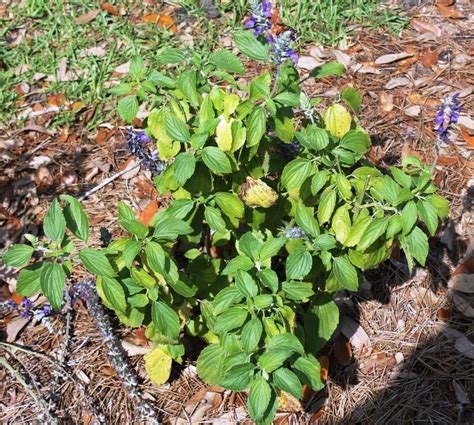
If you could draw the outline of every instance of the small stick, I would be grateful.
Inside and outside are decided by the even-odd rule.
[[[79,198],[79,202],[84,200],[94,193],[100,190],[107,185],[128,172],[133,170],[141,165],[141,161],[137,163],[133,163],[123,170],[115,174],[101,182],[101,183],[88,191],[83,195]]]
[[[51,414],[46,403],[42,398],[40,394],[36,394],[34,390],[31,387],[25,380],[19,371],[15,370],[10,364],[5,357],[1,356],[0,359],[0,364],[6,368],[10,372],[11,376],[15,378],[23,387],[28,395],[30,395],[37,404],[43,411],[43,412],[48,419],[50,424],[57,424],[58,422]]]

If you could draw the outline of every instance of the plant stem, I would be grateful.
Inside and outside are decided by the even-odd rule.
[[[281,71],[282,66],[281,63],[277,65],[277,69],[275,75],[272,89],[270,97],[274,97],[274,96],[276,93],[278,85],[278,81]]]

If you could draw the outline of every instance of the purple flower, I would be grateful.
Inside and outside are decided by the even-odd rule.
[[[281,142],[279,146],[281,151],[281,152],[285,158],[289,161],[293,160],[299,154],[300,150],[300,145],[295,141],[294,141],[290,143]]]
[[[441,100],[436,117],[436,125],[435,129],[437,133],[437,147],[439,148],[443,144],[448,144],[451,142],[449,132],[451,125],[456,123],[459,118],[459,114],[462,109],[460,105],[459,97],[459,93],[455,93],[453,96],[447,95]]]
[[[271,28],[271,23],[270,19],[272,15],[272,5],[270,1],[264,1],[260,2],[255,0],[251,4],[252,14],[248,21],[245,23],[245,28],[249,29],[253,29],[254,36],[257,36],[265,32]]]
[[[305,238],[307,236],[305,232],[299,227],[290,227],[286,229],[286,237],[290,238],[291,239]]]
[[[126,139],[127,146],[131,154],[135,156],[144,167],[156,174],[160,174],[164,169],[164,162],[159,159],[158,153],[157,149],[151,152],[146,145],[153,140],[142,131],[136,131],[131,128],[129,128],[127,132]]]
[[[282,63],[289,59],[293,61],[293,62],[297,62],[299,58],[295,52],[293,46],[296,39],[295,32],[289,29],[284,31],[276,36],[270,35],[267,36],[267,41],[271,46],[271,50],[273,57],[274,61],[278,64]]]

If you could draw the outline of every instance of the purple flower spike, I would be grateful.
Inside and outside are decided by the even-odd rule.
[[[135,131],[130,127],[127,132],[126,139],[127,146],[131,154],[135,156],[141,163],[144,167],[156,174],[160,174],[164,169],[164,162],[160,160],[157,151],[150,152],[150,151],[146,146],[152,139],[142,131]]]
[[[294,51],[293,47],[296,37],[292,30],[287,30],[280,33],[277,37],[269,36],[267,39],[271,46],[274,61],[278,64],[280,64],[290,59],[295,62],[299,61],[298,60],[298,56]]]
[[[267,1],[260,2],[256,0],[252,0],[251,5],[252,15],[246,23],[245,28],[249,29],[253,29],[253,33],[256,37],[271,28],[271,24],[270,19],[272,15],[272,6],[271,2]]]
[[[436,124],[435,129],[437,133],[437,137],[436,144],[438,149],[444,144],[451,144],[449,128],[458,121],[460,111],[462,110],[459,99],[460,93],[456,93],[452,96],[447,95],[441,100],[436,117]]]

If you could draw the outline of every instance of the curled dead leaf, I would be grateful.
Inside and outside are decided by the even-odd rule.
[[[141,19],[145,22],[155,24],[161,27],[166,28],[170,31],[175,32],[177,31],[177,27],[173,18],[172,17],[167,15],[150,14],[145,16]]]
[[[318,360],[320,364],[320,371],[321,381],[326,382],[328,378],[329,370],[329,357],[327,356],[323,355],[318,358]]]
[[[120,16],[120,13],[118,9],[110,3],[108,2],[106,2],[101,5],[101,8],[107,12],[108,13],[115,16]]]
[[[155,215],[158,212],[159,206],[158,202],[155,200],[150,200],[146,207],[141,211],[138,217],[138,219],[143,225],[148,226]]]
[[[440,37],[442,33],[440,28],[434,24],[417,18],[416,18],[411,21],[411,25],[419,32],[423,34],[424,33],[430,33],[436,36],[436,37]]]
[[[465,17],[461,12],[452,5],[448,6],[441,4],[436,4],[438,10],[441,14],[443,16],[447,18],[454,19],[464,19]]]
[[[445,324],[441,323],[437,325],[439,331],[443,332],[446,336],[455,340],[455,348],[462,354],[471,359],[474,359],[474,343],[469,340],[463,333],[456,329]]]
[[[384,55],[376,59],[375,62],[376,65],[381,65],[388,64],[402,60],[413,56],[413,53],[405,52],[400,52],[402,53],[390,54]]]
[[[351,362],[352,356],[352,348],[350,343],[348,339],[344,335],[340,334],[335,340],[334,349],[334,353],[335,357],[339,364],[343,366],[347,366]]]
[[[474,135],[470,134],[469,130],[464,125],[460,125],[460,132],[463,138],[466,142],[467,144],[467,148],[472,149],[474,149]]]
[[[81,25],[86,24],[94,20],[100,12],[100,9],[95,9],[87,12],[78,16],[75,20],[76,24]]]
[[[458,290],[448,289],[448,296],[458,311],[462,313],[465,317],[474,318],[474,294],[470,293],[470,294],[456,291]],[[474,275],[470,275],[472,280],[474,277]]]

